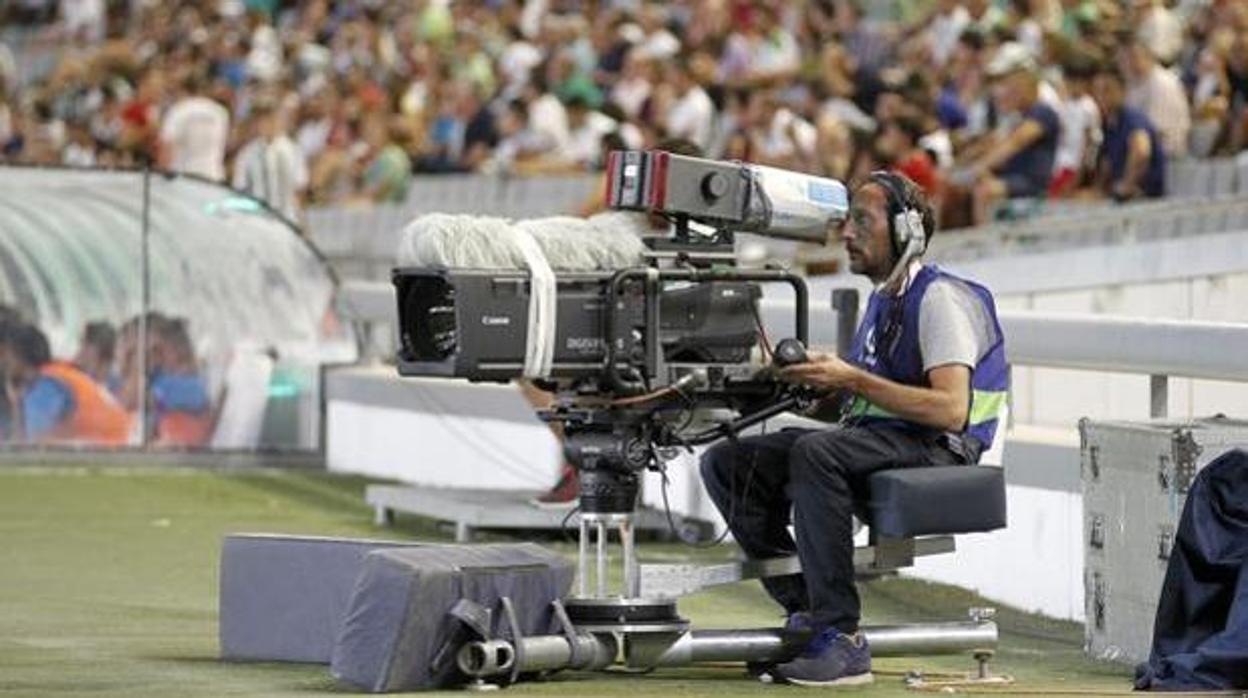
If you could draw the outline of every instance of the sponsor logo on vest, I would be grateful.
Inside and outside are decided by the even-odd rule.
[[[511,322],[511,316],[490,316],[486,315],[481,318],[483,326],[509,326]]]

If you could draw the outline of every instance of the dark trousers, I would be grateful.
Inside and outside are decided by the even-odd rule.
[[[849,634],[858,630],[860,603],[854,581],[852,523],[853,501],[867,499],[867,476],[882,469],[966,463],[966,458],[944,446],[939,434],[884,426],[818,429],[795,429],[721,442],[707,451],[701,459],[701,474],[708,492],[745,554],[757,560],[798,554],[804,573],[762,580],[767,591],[789,614],[807,610],[818,627],[834,627]],[[787,532],[791,509],[797,541]]]

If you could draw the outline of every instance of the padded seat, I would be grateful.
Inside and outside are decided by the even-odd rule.
[[[869,478],[870,499],[867,503],[866,520],[874,537],[903,538],[927,535],[981,532],[1002,528],[1006,525],[1006,501],[1003,469],[998,467],[962,465],[958,466],[936,466],[886,470],[875,473]]]

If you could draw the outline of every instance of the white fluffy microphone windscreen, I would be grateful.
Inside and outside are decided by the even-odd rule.
[[[519,236],[530,236],[538,244],[551,269],[562,271],[585,271],[610,270],[636,266],[644,262],[645,246],[640,237],[645,223],[634,214],[612,212],[585,219],[565,216],[522,220],[513,223],[501,218],[433,213],[420,216],[407,225],[401,236],[397,262],[401,266],[438,266],[450,268],[504,269],[524,269],[527,265]]]
[[[640,238],[630,229],[606,220],[565,217],[553,217],[518,221],[515,225],[517,229],[531,234],[542,248],[551,267],[556,270],[579,271],[614,270],[642,264],[645,247]]]
[[[525,269],[525,258],[509,221],[501,218],[465,215],[433,213],[420,216],[407,225],[401,236],[397,259],[399,266],[438,266],[450,268],[500,269]]]

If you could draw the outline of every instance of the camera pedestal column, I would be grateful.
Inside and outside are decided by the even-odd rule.
[[[579,631],[592,632],[657,633],[681,633],[688,629],[689,623],[677,615],[675,598],[641,598],[639,566],[636,554],[633,515],[629,513],[582,513],[579,518],[578,565],[578,596],[566,600],[565,606],[572,621]],[[623,581],[619,593],[614,594],[609,591],[610,533],[613,528],[618,532]]]

